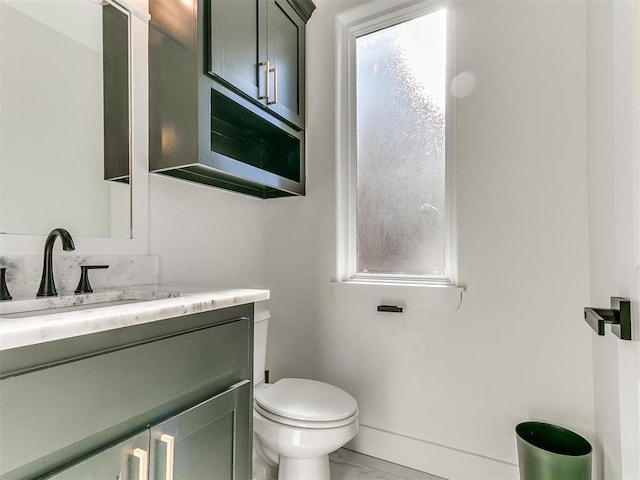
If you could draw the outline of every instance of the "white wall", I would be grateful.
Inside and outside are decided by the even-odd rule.
[[[320,0],[308,27],[307,78],[307,127],[308,194],[306,198],[269,201],[266,205],[267,285],[272,291],[268,364],[274,378],[301,375],[331,382],[351,392],[360,401],[362,429],[351,448],[451,478],[517,478],[514,426],[522,420],[539,419],[565,425],[593,439],[594,423],[590,331],[582,321],[582,310],[589,302],[586,154],[586,7],[583,2],[463,1],[456,3],[456,72],[470,71],[478,78],[475,92],[456,103],[457,203],[459,282],[467,287],[459,312],[445,312],[409,306],[403,315],[377,314],[375,306],[335,302],[330,285],[336,262],[334,163],[334,107],[327,99],[335,98],[334,15],[357,4],[348,0]]]
[[[160,282],[164,284],[187,285],[203,285],[252,288],[264,287],[265,232],[264,223],[264,201],[259,199],[158,175],[149,175],[150,210],[149,217],[150,254],[160,256]]]

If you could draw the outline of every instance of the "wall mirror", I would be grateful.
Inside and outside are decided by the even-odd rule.
[[[64,226],[75,236],[101,238],[131,238],[131,109],[130,52],[131,26],[129,12],[113,1],[87,0],[0,0],[0,233],[9,234],[46,235],[52,228]]]

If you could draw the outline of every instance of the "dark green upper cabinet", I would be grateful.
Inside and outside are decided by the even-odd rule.
[[[305,24],[316,6],[309,0],[194,0],[190,2],[170,0],[150,0],[151,23],[149,32],[150,170],[178,178],[265,198],[305,194],[304,68],[305,42]]]
[[[287,0],[244,0],[228,1],[212,0],[210,11],[210,57],[209,73],[287,121],[300,128],[304,128],[304,86],[305,20]]]

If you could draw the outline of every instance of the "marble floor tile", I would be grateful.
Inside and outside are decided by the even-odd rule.
[[[345,449],[344,448],[330,454],[330,467],[332,480],[445,480],[445,479],[376,458]]]

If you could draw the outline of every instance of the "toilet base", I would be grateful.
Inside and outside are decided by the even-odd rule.
[[[327,454],[312,458],[293,458],[280,456],[278,478],[278,480],[330,480],[330,475],[329,458]]]

